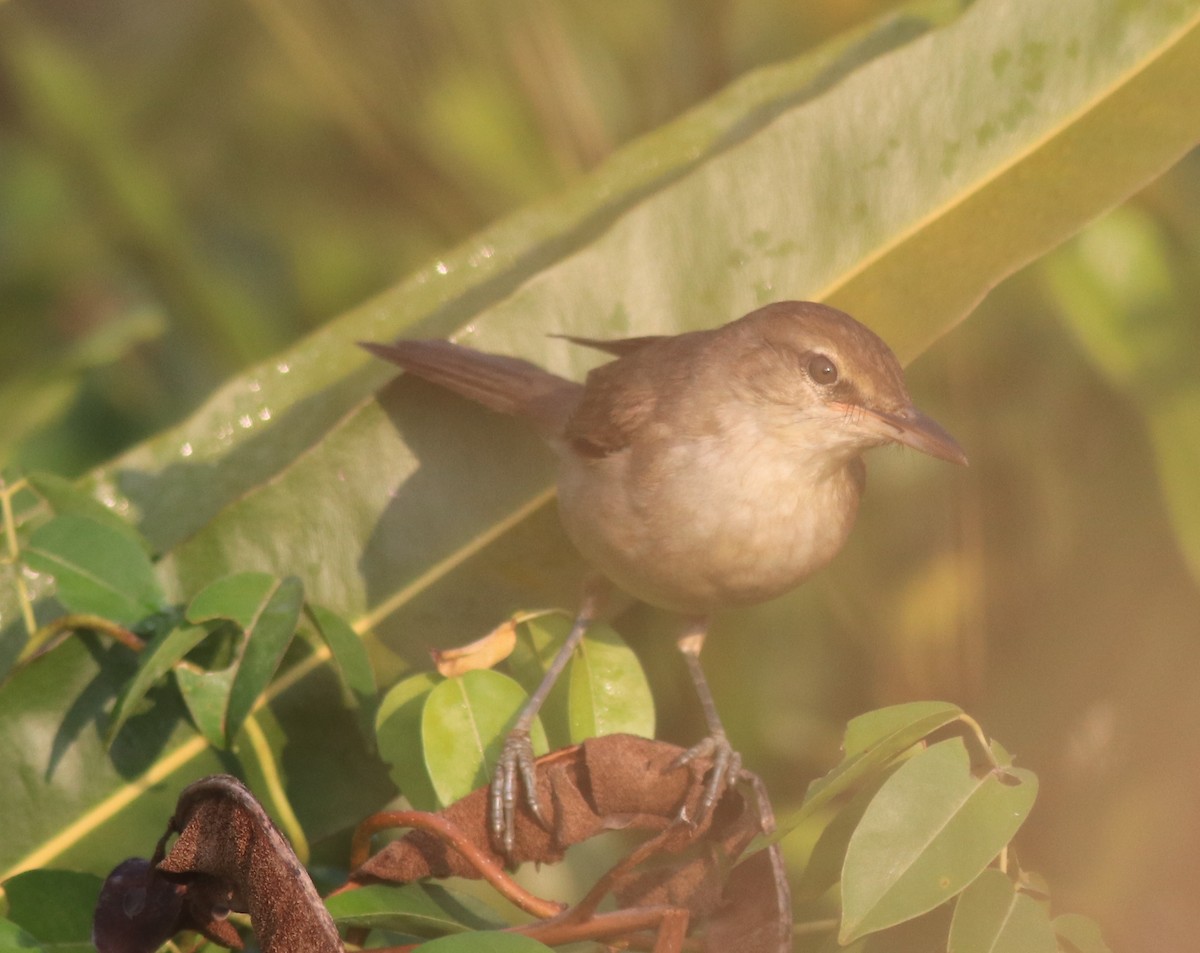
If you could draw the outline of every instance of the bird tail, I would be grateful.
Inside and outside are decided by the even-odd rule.
[[[495,411],[528,419],[540,429],[550,434],[560,430],[577,402],[582,387],[519,358],[485,353],[444,340],[403,340],[390,344],[360,342],[361,346],[374,355],[396,364],[408,372],[443,387]]]

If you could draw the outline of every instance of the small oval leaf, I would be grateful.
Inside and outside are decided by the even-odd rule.
[[[528,699],[523,689],[511,678],[490,670],[470,671],[460,678],[448,679],[435,687],[426,700],[421,718],[421,735],[425,760],[434,789],[442,807],[489,783],[492,769],[508,733]],[[540,722],[535,720],[531,734],[534,751],[539,755],[548,749]]]
[[[598,623],[591,626],[572,660],[569,673],[568,703],[570,740],[574,744],[601,735],[625,733],[653,739],[655,730],[655,712],[653,699],[647,679],[636,655],[610,626]]]
[[[381,702],[375,720],[376,741],[380,757],[389,765],[389,776],[415,809],[431,811],[437,810],[440,805],[429,776],[422,745],[422,713],[429,693],[443,680],[433,672],[419,672],[399,682],[386,693]]]

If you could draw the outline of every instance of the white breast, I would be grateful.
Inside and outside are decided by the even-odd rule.
[[[777,435],[734,425],[717,436],[674,444],[670,453],[640,460],[635,447],[600,459],[564,458],[559,484],[560,508],[567,532],[588,561],[628,592],[651,604],[688,613],[707,613],[722,606],[759,602],[789,590],[829,562],[844,543],[856,515],[859,490],[854,458],[832,466],[827,455],[808,451],[792,431],[786,443]]]

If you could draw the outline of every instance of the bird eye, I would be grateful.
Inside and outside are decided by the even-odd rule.
[[[807,364],[807,372],[814,382],[821,385],[829,385],[835,383],[838,379],[838,369],[832,360],[823,354],[815,353],[809,357]]]

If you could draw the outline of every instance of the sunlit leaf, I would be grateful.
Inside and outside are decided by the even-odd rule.
[[[932,732],[956,720],[961,714],[961,709],[951,703],[933,702],[919,702],[889,707],[859,716],[848,724],[844,742],[845,758],[827,774],[811,783],[801,808],[780,825],[785,830],[798,824],[834,799],[852,790],[877,770]]]
[[[389,766],[389,776],[415,809],[434,811],[440,806],[426,767],[424,747],[422,741],[422,715],[427,697],[441,679],[434,672],[419,672],[397,683],[383,697],[376,715],[376,738],[379,755]]]
[[[590,627],[568,670],[571,742],[578,743],[593,737],[623,732],[653,739],[655,731],[655,710],[649,685],[636,655],[610,626],[598,623]]]
[[[51,473],[35,472],[27,475],[26,479],[40,497],[46,500],[56,515],[75,515],[89,518],[135,540],[144,549],[148,544],[129,521],[80,488],[75,482]]]
[[[85,516],[68,514],[57,517],[35,530],[23,551],[24,560],[30,568],[53,576],[56,582],[56,597],[71,612],[95,614],[129,626],[162,606],[163,594],[146,551],[129,534]]]
[[[962,893],[957,902],[948,941],[948,953],[1055,953],[1058,947],[1045,904],[1016,889],[1011,879],[999,870],[989,869],[980,874]]]
[[[425,702],[421,723],[421,737],[431,781],[440,803],[446,805],[487,784],[505,738],[528,698],[516,681],[491,670],[470,671],[460,678],[445,680],[435,687]],[[536,720],[530,733],[535,755],[548,751],[544,731]]]
[[[905,763],[887,780],[868,807],[849,842],[842,877],[843,914],[839,937],[844,942],[920,915],[955,896],[999,854],[1025,820],[1036,796],[1037,780],[1030,772],[1013,768],[974,774],[968,752],[961,739],[950,739],[932,746]]]

